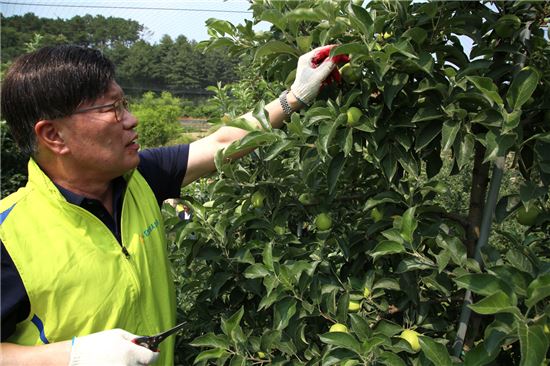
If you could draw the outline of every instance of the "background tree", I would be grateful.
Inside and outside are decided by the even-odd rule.
[[[139,122],[137,129],[140,144],[143,148],[152,147],[156,147],[164,145],[179,132],[181,132],[181,128],[178,124],[178,119],[182,114],[181,101],[167,92],[162,92],[159,98],[152,92],[146,92],[139,102],[132,106],[132,113],[135,115]]]
[[[146,29],[136,21],[119,18],[87,15],[66,19],[39,18],[31,12],[21,16],[1,17],[3,41],[1,45],[2,63],[4,65],[28,50],[27,44],[34,42],[35,47],[57,44],[76,44],[100,49],[115,62],[118,70],[120,84],[127,89],[128,94],[136,97],[147,91],[161,91],[166,90],[178,95],[193,98],[197,95],[203,97],[207,96],[206,87],[214,85],[219,81],[226,83],[236,81],[235,67],[239,60],[228,57],[224,50],[215,50],[208,54],[204,54],[195,48],[196,42],[180,35],[174,42],[169,36],[164,36],[157,45],[145,41]]]

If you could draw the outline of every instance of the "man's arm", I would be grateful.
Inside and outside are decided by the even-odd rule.
[[[9,343],[0,343],[0,363],[2,366],[15,365],[21,366],[30,365],[68,365],[69,363],[71,348],[71,341],[65,341],[45,345],[35,346],[25,346]]]
[[[240,139],[249,132],[236,127],[223,126],[212,134],[190,144],[187,171],[183,181],[184,186],[194,181],[199,178],[208,174],[216,169],[214,159],[217,151],[228,146],[233,142]],[[270,124],[275,128],[281,128],[286,117],[278,99],[267,104],[265,108],[269,115]],[[300,103],[291,91],[287,97],[288,103],[293,110],[299,110],[302,106]],[[250,111],[241,117],[253,122],[258,123]],[[243,152],[231,157],[238,158],[247,154],[249,152]]]
[[[333,70],[337,62],[343,62],[347,60],[347,56],[327,57],[332,46],[324,46],[302,55],[298,61],[297,76],[287,95],[288,104],[293,111],[299,110],[305,105],[301,102],[310,103],[316,97],[323,81],[328,77]],[[210,173],[215,170],[215,158],[217,151],[226,147],[245,136],[249,132],[235,127],[223,126],[214,133],[190,144],[187,171],[182,184],[184,186]],[[268,113],[271,125],[275,128],[281,128],[287,116],[278,99],[267,104],[265,108]],[[241,117],[258,124],[259,123],[250,112]],[[233,155],[232,158],[237,158],[246,155],[249,151]]]
[[[148,349],[132,342],[138,336],[121,329],[112,329],[75,338],[71,341],[65,341],[36,346],[23,346],[10,343],[0,343],[0,365],[7,365],[66,365],[73,366],[118,365],[147,365],[153,363],[158,359],[159,353]]]

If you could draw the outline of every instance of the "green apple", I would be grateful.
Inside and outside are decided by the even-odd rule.
[[[351,126],[352,126],[356,125],[359,121],[363,114],[363,113],[360,108],[354,107],[350,107],[347,111],[347,124]]]
[[[266,358],[266,354],[264,352],[260,351],[257,353],[258,358],[262,359]]]
[[[348,328],[343,324],[339,323],[335,323],[330,327],[329,332],[339,332],[348,333]]]
[[[348,311],[351,312],[356,312],[360,310],[361,308],[361,304],[360,302],[351,300],[348,304]]]
[[[300,203],[301,203],[304,205],[308,205],[313,203],[314,201],[313,195],[309,193],[304,193],[300,195],[298,199]]]
[[[419,341],[419,333],[411,329],[406,329],[401,333],[400,337],[407,341],[410,345],[413,350],[413,351],[418,352],[421,348]]]
[[[332,220],[329,214],[327,213],[319,213],[321,214],[317,215],[314,221],[315,226],[320,230],[323,231],[329,230],[332,226]]]
[[[257,191],[252,195],[251,200],[253,207],[258,208],[262,208],[264,205],[264,201],[265,197],[263,193],[259,191]]]
[[[368,298],[370,296],[371,292],[369,288],[367,287],[365,287],[363,293],[364,298]]]
[[[286,228],[282,226],[276,225],[275,227],[274,225],[274,230],[278,235],[282,235],[285,234],[286,230]]]
[[[538,207],[533,204],[529,204],[526,206],[522,206],[517,212],[517,220],[521,225],[530,226],[534,225],[541,211]]]
[[[362,78],[362,71],[360,67],[355,66],[351,65],[352,64],[348,62],[343,66],[339,69],[339,71],[341,75],[344,82],[349,83],[354,83],[358,81]]]

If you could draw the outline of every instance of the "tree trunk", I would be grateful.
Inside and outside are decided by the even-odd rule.
[[[469,226],[467,234],[467,239],[466,243],[468,255],[470,258],[474,257],[475,249],[479,237],[484,205],[488,186],[490,165],[482,162],[485,154],[485,147],[477,141],[475,144],[474,166],[472,172],[472,182],[470,196],[470,201],[468,217]]]

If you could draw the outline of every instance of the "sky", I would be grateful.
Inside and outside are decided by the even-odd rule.
[[[121,0],[115,1],[107,0],[0,0],[1,11],[4,16],[19,15],[31,12],[40,17],[67,19],[77,15],[82,16],[86,14],[118,17],[135,20],[146,27],[149,31],[144,38],[151,43],[157,43],[166,33],[174,39],[182,34],[191,40],[201,41],[209,38],[205,22],[208,18],[214,18],[227,20],[236,25],[244,22],[245,19],[252,19],[252,14],[249,10],[250,3],[246,0],[155,0]],[[259,25],[256,29],[261,29],[263,25]]]

